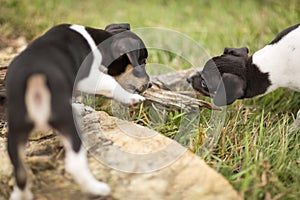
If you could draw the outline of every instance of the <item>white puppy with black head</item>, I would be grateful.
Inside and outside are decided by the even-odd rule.
[[[148,53],[143,41],[135,34],[131,32],[129,24],[113,24],[108,26],[103,30],[78,25],[62,24],[52,28],[43,35],[34,41],[19,55],[14,59],[8,68],[6,79],[8,106],[8,152],[13,165],[16,183],[10,199],[32,199],[33,197],[28,186],[28,179],[22,157],[23,151],[30,132],[35,128],[42,129],[49,126],[59,131],[63,139],[66,152],[66,169],[85,192],[95,195],[107,195],[111,192],[108,185],[95,179],[89,170],[87,164],[86,152],[82,145],[72,112],[71,100],[73,89],[77,89],[81,91],[101,94],[114,99],[126,105],[133,105],[141,102],[145,99],[137,93],[142,92],[150,86],[149,77],[145,70],[145,66]]]
[[[240,48],[225,48],[222,55],[214,57],[207,62],[201,72],[197,72],[188,77],[187,81],[191,84],[194,89],[205,95],[213,98],[215,104],[219,106],[232,104],[237,99],[251,98],[259,95],[263,95],[275,90],[278,88],[288,88],[293,90],[300,91],[300,24],[297,24],[286,29],[281,32],[277,36],[272,42],[253,54],[252,56],[248,56],[248,50],[246,47]],[[299,124],[300,112],[298,111],[297,123]]]

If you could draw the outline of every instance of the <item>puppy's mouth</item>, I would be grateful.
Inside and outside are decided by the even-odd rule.
[[[125,88],[128,92],[133,93],[138,93],[137,89],[133,84],[130,84]]]
[[[129,84],[127,88],[127,92],[128,91],[132,93],[141,94],[142,93],[148,88],[147,85],[144,85],[139,88],[138,89],[135,85]]]
[[[201,74],[200,76],[200,85],[198,82],[198,87],[194,88],[197,91],[206,96],[213,98],[215,96],[216,92],[216,91],[211,90],[206,83],[206,82],[202,76]]]
[[[216,91],[210,92],[212,91],[210,91],[206,88],[201,88],[200,87],[199,92],[204,95],[209,97],[214,98],[214,97],[216,93]]]

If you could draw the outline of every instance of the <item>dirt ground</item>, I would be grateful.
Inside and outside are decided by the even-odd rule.
[[[223,177],[212,169],[202,160],[179,144],[149,129],[110,116],[104,112],[97,112],[87,107],[80,105],[82,122],[81,127],[86,136],[84,139],[86,147],[91,153],[88,154],[89,166],[96,178],[108,183],[112,189],[112,196],[95,198],[82,193],[70,176],[64,169],[64,150],[57,134],[50,130],[44,133],[32,133],[26,149],[26,161],[30,178],[30,183],[35,199],[44,200],[95,199],[123,199],[127,200],[140,199],[159,200],[169,199],[173,200],[214,199],[242,199],[239,195]],[[6,146],[7,123],[1,114],[0,132],[0,200],[8,198],[14,183],[11,165],[7,155]],[[13,42],[0,37],[0,67],[5,68],[9,62],[27,43],[21,38]],[[127,152],[135,154],[152,154],[156,156],[149,159],[132,159],[124,156],[119,152]],[[143,139],[133,137],[127,134],[126,129],[136,136],[149,135]],[[171,151],[161,150],[168,145],[172,146]],[[1,105],[1,113],[6,109]],[[169,162],[165,163],[169,158],[175,158]],[[157,170],[146,170],[160,168]],[[3,81],[3,73],[1,79]],[[152,153],[161,152],[158,154]]]

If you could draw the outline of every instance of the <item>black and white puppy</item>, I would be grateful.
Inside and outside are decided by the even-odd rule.
[[[297,24],[286,29],[281,32],[277,36],[272,42],[253,54],[252,56],[248,56],[249,49],[245,47],[241,48],[225,48],[222,55],[214,57],[206,62],[202,72],[197,72],[189,76],[187,80],[195,90],[207,96],[212,97],[216,105],[221,106],[232,104],[236,99],[250,98],[268,93],[278,88],[289,88],[300,92],[300,24]]]
[[[109,195],[110,187],[106,184],[95,179],[88,168],[85,148],[82,147],[82,143],[73,118],[71,100],[74,89],[86,92],[104,95],[114,99],[126,105],[133,105],[142,102],[145,98],[136,93],[142,92],[150,86],[149,77],[145,70],[145,66],[148,53],[143,41],[135,34],[131,32],[129,24],[116,24],[108,25],[105,30],[91,28],[78,25],[62,24],[52,28],[43,35],[34,41],[19,55],[14,59],[8,68],[6,79],[8,106],[8,153],[13,165],[16,183],[10,199],[32,199],[33,197],[28,185],[28,179],[22,157],[24,153],[24,148],[30,132],[34,129],[42,129],[50,127],[59,131],[62,137],[66,153],[65,161],[66,169],[85,192],[95,195]]]

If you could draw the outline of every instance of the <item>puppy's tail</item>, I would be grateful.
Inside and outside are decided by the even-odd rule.
[[[51,95],[48,87],[47,86],[47,80],[45,75],[41,74],[37,74],[30,76],[27,81],[27,85],[25,95],[25,104],[27,109],[28,115],[28,116],[34,123],[35,124],[35,128],[39,129],[43,129],[47,128],[51,112]]]

